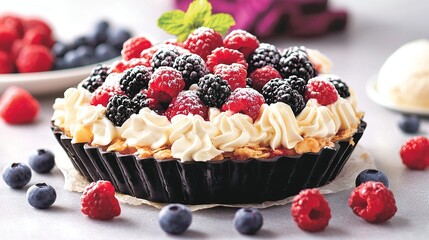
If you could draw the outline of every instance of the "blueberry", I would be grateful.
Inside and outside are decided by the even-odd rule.
[[[63,57],[65,53],[69,50],[69,46],[68,46],[65,44],[61,42],[57,42],[53,45],[52,50],[53,54],[58,58],[59,57]]]
[[[402,115],[402,116],[399,121],[399,125],[400,129],[406,133],[416,133],[419,131],[420,123],[419,118],[415,115]]]
[[[38,150],[32,153],[29,158],[29,164],[31,168],[35,171],[39,173],[47,173],[51,171],[55,164],[55,159],[54,154],[50,151],[46,149],[38,149]]]
[[[243,234],[251,235],[254,234],[262,227],[263,223],[263,218],[261,214],[258,209],[252,208],[240,208],[235,214],[234,218],[233,223],[237,231],[238,231]]]
[[[23,163],[12,163],[12,164],[5,167],[3,171],[3,179],[7,185],[13,188],[18,189],[23,187],[30,181],[31,177],[32,176],[30,167]]]
[[[190,225],[192,221],[192,214],[190,210],[184,205],[180,204],[169,204],[163,208],[160,212],[159,217],[159,223],[162,229],[166,232],[170,234],[179,234],[185,231]]]
[[[121,50],[124,42],[130,38],[131,36],[130,32],[128,30],[122,29],[117,29],[109,31],[108,32],[108,37],[107,42],[118,50]]]
[[[39,183],[32,186],[28,189],[26,194],[28,201],[30,205],[36,208],[42,209],[50,207],[55,201],[57,196],[56,193],[55,189],[51,186],[46,184],[47,183]]]
[[[72,68],[83,65],[82,60],[80,56],[76,51],[77,50],[70,50],[64,55],[63,64],[65,67],[66,68]]]
[[[76,49],[77,50],[72,50],[67,52],[64,57],[64,65],[68,68],[70,68],[82,66],[91,64],[95,62],[93,50],[88,46],[81,46]]]
[[[380,182],[384,184],[387,188],[389,186],[388,179],[386,175],[382,172],[374,169],[366,169],[359,173],[355,181],[356,187],[362,184],[363,183],[370,181]]]
[[[105,61],[113,58],[120,55],[118,54],[120,54],[118,50],[117,50],[112,46],[106,43],[102,43],[95,48],[95,57],[97,60],[98,61]]]
[[[109,29],[110,25],[108,21],[106,20],[100,20],[100,21],[96,23],[95,27],[95,31],[107,31]]]
[[[56,58],[55,59],[54,65],[53,69],[55,70],[59,70],[67,68],[67,67],[64,63],[64,59],[62,57],[58,57]]]
[[[107,40],[108,35],[109,23],[106,21],[101,21],[97,23],[94,30],[89,36],[97,45],[101,43],[105,43]]]

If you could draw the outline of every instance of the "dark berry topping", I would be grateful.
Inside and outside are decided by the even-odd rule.
[[[198,55],[189,53],[190,54],[185,54],[180,56],[175,59],[173,67],[177,70],[182,73],[183,78],[186,83],[186,88],[189,88],[192,84],[197,83],[200,78],[204,76],[207,72],[206,66],[204,60],[199,56]]]
[[[337,76],[333,75],[329,75],[328,78],[330,82],[334,85],[338,93],[342,98],[346,98],[350,96],[349,88],[348,88],[347,84],[346,84]]]
[[[109,102],[107,106],[106,117],[116,126],[121,126],[132,114],[137,113],[139,109],[135,103],[133,103],[129,97],[124,95],[115,95],[109,99]]]
[[[148,87],[148,84],[151,78],[151,71],[147,68],[143,66],[136,66],[136,67],[129,69],[124,72],[124,74],[120,80],[120,86],[121,90],[125,92],[128,96],[133,97],[143,89]]]
[[[143,108],[147,107],[159,114],[160,114],[163,112],[163,108],[161,106],[155,99],[147,97],[147,94],[141,92],[137,94],[136,94],[132,100],[132,102],[136,105],[139,110]]]
[[[220,108],[225,102],[231,94],[231,90],[227,81],[223,80],[223,78],[218,75],[208,74],[199,79],[198,86],[199,88],[197,94],[206,106]]]
[[[175,60],[180,54],[178,50],[174,47],[164,47],[160,49],[153,55],[153,56],[151,60],[151,66],[153,70],[154,70],[162,66],[164,66],[173,67]]]
[[[90,92],[92,93],[93,92],[99,87],[103,84],[109,73],[109,69],[110,68],[105,65],[97,65],[92,71],[90,75],[83,81],[82,87],[86,89]]]
[[[246,78],[246,87],[252,88],[253,86],[253,80],[250,78]]]
[[[278,65],[278,69],[283,78],[287,78],[293,75],[294,75],[307,81],[317,75],[317,73],[312,63],[308,60],[307,56],[298,52],[299,53],[294,53],[287,56],[282,56],[280,60]]]
[[[293,75],[286,79],[285,79],[288,84],[292,87],[292,89],[296,90],[302,95],[306,94],[305,93],[306,82],[305,80],[294,75]]]
[[[265,43],[261,43],[257,49],[249,56],[248,61],[249,66],[248,67],[248,71],[251,72],[256,69],[269,65],[274,66],[272,67],[277,67],[278,64],[280,60],[280,54],[278,50],[275,46]]]
[[[288,104],[291,108],[295,115],[297,115],[304,109],[305,105],[304,97],[296,90],[293,89],[289,83],[285,80],[277,78],[269,81],[262,89],[262,93],[267,103],[270,104],[278,102],[282,102]]]
[[[286,56],[287,57],[291,55],[296,53],[306,55],[304,56],[308,57],[307,50],[304,46],[293,46],[288,48],[283,51],[282,56]]]

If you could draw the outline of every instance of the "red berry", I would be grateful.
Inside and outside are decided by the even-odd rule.
[[[212,29],[204,27],[200,27],[192,32],[184,42],[183,46],[191,52],[198,55],[206,61],[208,55],[215,49],[223,45],[223,40],[221,35]]]
[[[51,35],[47,35],[45,31],[40,28],[32,28],[25,32],[23,39],[24,43],[26,44],[43,45],[49,48],[51,48],[54,43],[54,41],[51,37]]]
[[[172,99],[178,95],[185,87],[185,82],[180,72],[170,67],[159,67],[152,75],[149,83],[147,96],[150,98],[153,98],[157,100],[161,103],[170,103]]]
[[[404,143],[400,150],[400,154],[402,161],[408,168],[416,170],[424,170],[429,164],[429,141],[426,137],[422,136],[417,136],[410,139]]]
[[[14,67],[13,60],[10,55],[6,52],[0,50],[0,74],[14,73]]]
[[[10,55],[13,61],[15,62],[19,55],[19,54],[24,46],[26,45],[22,39],[18,39],[14,41],[11,48]]]
[[[305,97],[306,101],[307,101],[312,98],[316,99],[319,104],[325,106],[333,103],[337,101],[338,97],[338,93],[334,85],[330,82],[317,77],[316,77],[309,80],[306,86],[305,95]]]
[[[173,45],[181,47],[183,47],[183,43],[178,41],[176,40],[178,39],[174,39],[175,38],[171,39],[168,39],[162,42],[162,44]]]
[[[99,104],[106,107],[109,101],[110,97],[114,96],[115,95],[124,95],[124,93],[120,88],[119,84],[113,85],[104,84],[98,88],[93,92],[91,97],[90,104],[95,106]]]
[[[15,40],[19,39],[19,35],[17,31],[13,28],[5,25],[0,25],[0,51],[3,51],[10,52],[11,50],[12,45]]]
[[[206,66],[210,72],[213,72],[214,67],[220,64],[223,64],[230,65],[234,63],[240,64],[244,66],[246,70],[248,66],[248,65],[244,56],[242,53],[236,50],[226,48],[222,47],[220,47],[213,50],[211,54],[207,56]]]
[[[252,87],[258,91],[261,92],[264,85],[272,79],[278,78],[282,78],[280,74],[275,68],[270,65],[269,65],[262,67],[255,70],[249,75],[249,78],[252,79]]]
[[[14,28],[18,33],[20,37],[22,36],[24,32],[24,28],[22,19],[18,16],[10,14],[8,14],[0,16],[0,25],[5,25],[9,27]]]
[[[196,91],[187,90],[189,91],[181,91],[177,97],[173,99],[165,113],[165,116],[170,120],[175,116],[179,114],[187,115],[190,114],[195,115],[199,115],[205,119],[207,118],[208,108],[204,105],[202,101],[197,95]]]
[[[110,71],[113,73],[121,73],[128,69],[133,68],[137,66],[140,66],[151,67],[150,62],[150,61],[143,58],[133,58],[127,61],[125,60],[117,61],[112,64],[111,69]]]
[[[237,88],[242,88],[246,87],[247,72],[245,68],[242,64],[241,64],[234,63],[230,65],[222,64],[218,64],[214,69],[214,74],[220,75],[223,79],[227,81],[232,91],[236,89]]]
[[[16,65],[19,72],[21,73],[38,72],[51,70],[53,65],[53,57],[50,51],[47,47],[40,45],[26,45],[21,51],[18,56],[16,60]]]
[[[13,124],[23,124],[32,122],[37,116],[40,110],[40,106],[39,103],[30,93],[23,89],[14,86],[10,86],[12,87],[7,88],[2,96],[0,103],[0,115],[6,123]]]
[[[153,45],[152,44],[147,38],[143,37],[135,37],[128,39],[123,45],[123,50],[122,48],[121,54],[124,60],[129,60],[133,58],[139,58],[142,51],[151,47]]]
[[[321,231],[325,229],[328,225],[329,221],[331,217],[331,210],[328,203],[323,195],[316,189],[307,189],[302,191],[293,198],[291,209],[291,213],[294,220],[301,229],[306,231],[313,232]]]
[[[140,58],[142,58],[148,61],[150,66],[150,61],[155,53],[161,48],[159,47],[164,45],[156,45],[154,46],[153,46],[144,50],[140,53]]]
[[[243,30],[234,30],[228,34],[223,41],[224,47],[237,50],[241,52],[244,56],[246,58],[259,47],[259,42],[257,38],[253,35]]]
[[[264,97],[260,93],[255,90],[251,88],[236,88],[231,94],[227,100],[222,107],[222,111],[230,111],[234,113],[241,113],[245,114],[249,116],[254,120],[258,117],[261,106],[265,103]]]
[[[115,217],[120,215],[121,209],[118,201],[115,197],[115,190],[113,186],[109,181],[104,181],[100,180],[96,182],[93,182],[86,187],[81,198],[81,211],[90,218],[102,220],[109,220]]]
[[[348,205],[350,206],[354,213],[362,218],[367,221],[373,223],[381,223],[386,221],[393,217],[396,213],[397,209],[393,193],[380,182],[369,181],[360,185],[352,191],[351,195],[348,201]]]
[[[31,19],[26,19],[24,22],[24,30],[25,32],[31,29],[38,28],[39,30],[44,32],[45,34],[50,36],[52,33],[52,31],[49,25],[43,20],[35,18],[29,18]]]

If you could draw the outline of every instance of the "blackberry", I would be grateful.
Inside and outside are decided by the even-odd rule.
[[[92,93],[93,92],[99,87],[103,84],[109,73],[109,68],[108,66],[99,64],[93,69],[91,73],[84,81],[82,85],[82,87],[86,89],[90,92]]]
[[[306,56],[308,59],[307,49],[303,46],[293,46],[288,48],[283,51],[282,56],[284,56],[286,57],[291,55],[295,53],[302,54]]]
[[[280,60],[278,65],[278,69],[283,78],[287,78],[293,75],[295,75],[300,78],[304,79],[306,82],[317,75],[317,73],[312,63],[308,60],[307,56],[301,53],[297,52],[298,53],[293,53],[287,56],[282,56]]]
[[[204,60],[199,56],[195,54],[188,53],[180,56],[176,58],[174,62],[173,67],[174,68],[182,73],[182,76],[186,83],[186,88],[189,88],[192,84],[197,83],[200,78],[204,76],[207,72],[206,66]]]
[[[271,80],[264,85],[262,89],[262,94],[264,97],[266,103],[269,104],[275,103],[275,92],[282,83],[286,81],[280,78],[276,78]]]
[[[161,114],[165,111],[164,110],[160,104],[154,99],[152,98],[148,98],[146,94],[141,92],[137,94],[132,98],[132,102],[136,105],[137,111],[137,112],[146,107],[147,107],[159,114]]]
[[[350,96],[349,88],[348,87],[338,76],[330,75],[328,78],[328,79],[335,87],[338,93],[342,98],[346,98]]]
[[[246,87],[252,88],[253,86],[253,80],[250,78],[246,78]]]
[[[137,105],[133,102],[131,100],[128,96],[124,95],[115,95],[109,99],[109,102],[107,106],[106,117],[116,126],[121,126],[132,114],[137,113],[139,109]]]
[[[212,74],[208,74],[199,79],[198,86],[199,88],[197,92],[198,97],[201,99],[206,106],[220,108],[225,102],[231,94],[231,90],[227,81],[222,78],[221,76]]]
[[[282,102],[288,104],[291,108],[295,115],[297,115],[304,109],[305,105],[304,97],[296,90],[294,90],[290,84],[285,80],[278,78],[271,80],[262,88],[262,93],[267,103],[270,104],[278,102]]]
[[[285,79],[288,84],[293,88],[291,89],[297,90],[300,94],[304,96],[305,92],[306,82],[305,80],[294,75],[293,75],[286,79]]]
[[[151,60],[151,66],[153,70],[154,70],[162,66],[164,66],[173,67],[175,60],[180,54],[178,50],[176,48],[168,46],[169,47],[163,47],[156,51]]]
[[[124,73],[124,74],[120,80],[120,86],[121,90],[125,92],[128,96],[133,97],[143,89],[148,87],[148,84],[151,78],[151,73],[149,69],[143,66],[136,66],[136,67],[129,69],[127,69]]]
[[[257,49],[249,56],[248,61],[248,71],[250,74],[254,70],[265,66],[270,65],[276,68],[280,60],[281,55],[280,54],[277,48],[273,45],[265,43],[261,43]]]

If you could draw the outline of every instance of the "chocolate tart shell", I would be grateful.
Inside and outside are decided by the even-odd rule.
[[[294,156],[280,156],[270,159],[254,159],[241,160],[225,159],[220,161],[200,162],[195,161],[183,163],[178,159],[162,160],[151,158],[142,159],[130,154],[124,155],[117,152],[107,152],[98,147],[94,147],[84,143],[72,143],[72,139],[64,134],[61,130],[53,125],[52,130],[59,143],[64,149],[76,169],[89,181],[108,180],[114,185],[117,191],[136,197],[156,202],[167,203],[200,204],[216,203],[221,204],[256,203],[279,200],[297,194],[301,189],[320,187],[335,179],[350,156],[361,137],[367,125],[363,120],[353,136],[354,145],[347,139],[336,142],[334,147],[326,147],[317,153],[306,153]]]

